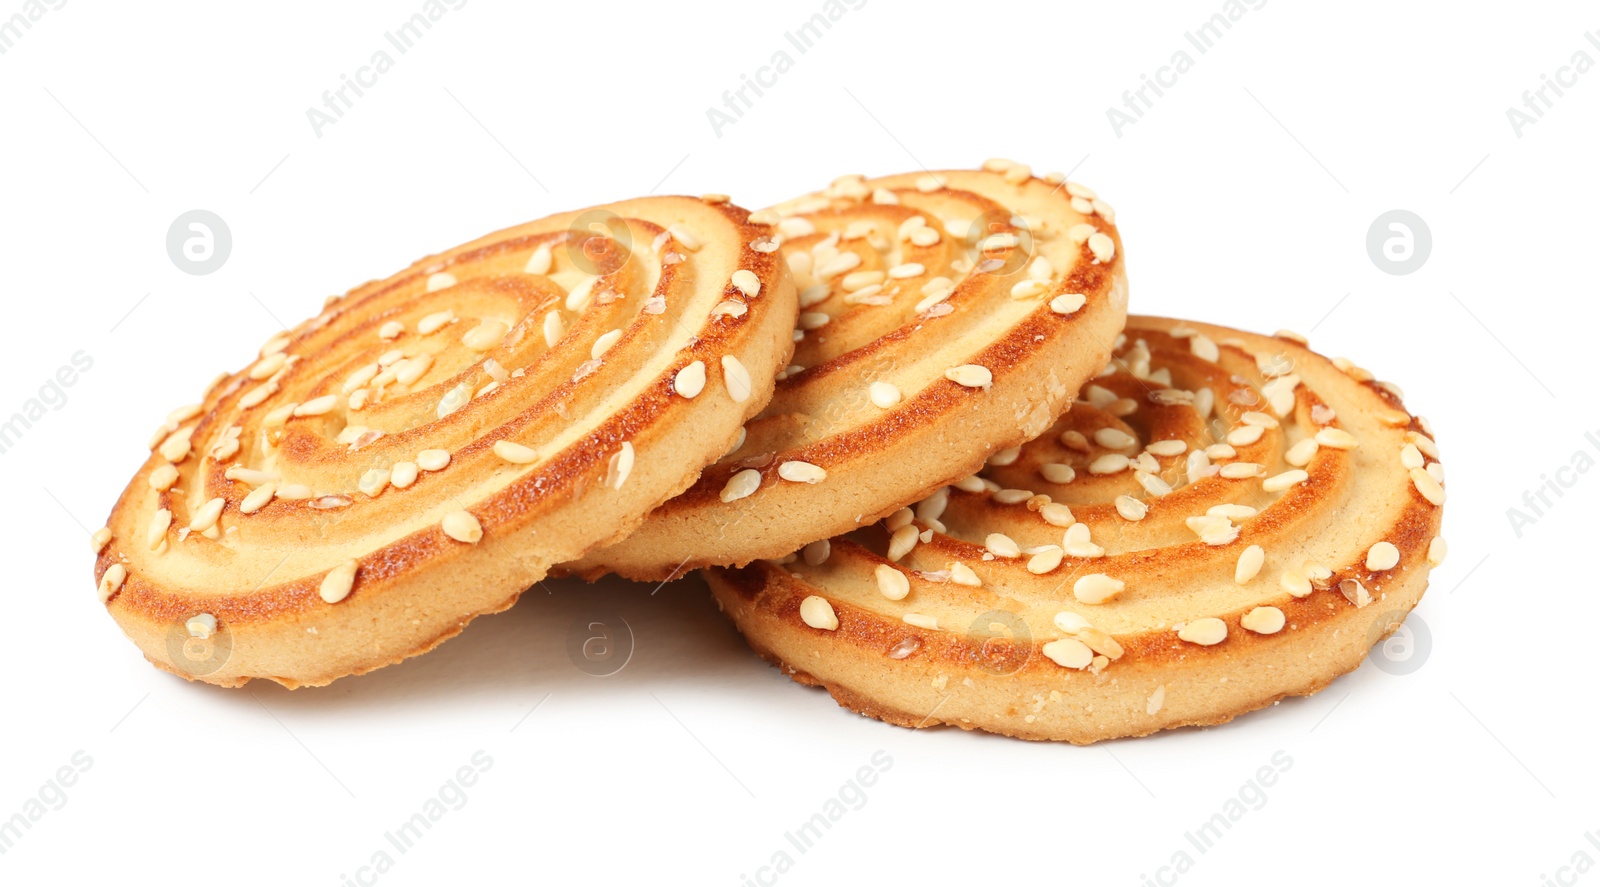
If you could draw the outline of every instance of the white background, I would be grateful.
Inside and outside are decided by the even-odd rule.
[[[1094,884],[1348,882],[1572,883],[1575,852],[1600,859],[1592,730],[1595,628],[1593,511],[1600,478],[1567,473],[1574,486],[1518,535],[1506,511],[1573,458],[1600,423],[1592,387],[1598,71],[1586,74],[1518,137],[1505,111],[1582,48],[1599,19],[1577,2],[1485,14],[1443,4],[1265,2],[1202,56],[1183,39],[1222,3],[865,4],[849,11],[803,56],[783,39],[821,3],[469,4],[450,11],[320,138],[305,116],[422,4],[71,3],[39,19],[0,58],[0,215],[6,326],[0,417],[20,408],[78,350],[94,365],[0,460],[5,495],[0,819],[17,812],[80,749],[94,764],[0,859],[0,882],[39,885],[82,874],[146,883],[201,877],[248,884],[340,884],[384,848],[396,858],[382,885],[473,881],[740,884],[785,849],[795,860],[782,885],[971,879]],[[325,296],[487,231],[552,212],[645,193],[727,192],[753,208],[821,186],[838,174],[971,166],[998,154],[1090,183],[1118,209],[1136,309],[1271,331],[1286,326],[1404,386],[1409,406],[1434,421],[1451,478],[1445,530],[1454,551],[1414,616],[1433,638],[1414,674],[1393,676],[1369,664],[1319,694],[1217,727],[1075,749],[944,730],[915,733],[854,716],[757,660],[716,613],[702,585],[550,584],[428,656],[320,690],[194,686],[148,667],[95,601],[87,541],[142,458],[149,430],[223,368],[240,368],[273,330],[316,312]],[[195,207],[219,213],[235,240],[228,263],[208,277],[182,273],[165,253],[167,226]],[[1419,272],[1393,277],[1367,257],[1366,230],[1381,211],[1415,211],[1432,228],[1433,253]],[[564,649],[568,626],[606,611],[627,621],[637,643],[630,663],[607,679],[579,672]],[[403,856],[383,840],[481,750],[494,760],[467,797]],[[894,762],[853,809],[804,855],[784,840],[881,749]],[[1294,762],[1254,809],[1203,855],[1185,840],[1281,749]],[[795,63],[737,123],[715,134],[705,112],[780,49]],[[1105,111],[1183,48],[1194,66],[1118,138]],[[1182,849],[1195,861],[1185,874],[1160,870]]]

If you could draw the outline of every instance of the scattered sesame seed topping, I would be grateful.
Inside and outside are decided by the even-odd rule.
[[[945,373],[946,378],[959,385],[971,388],[986,388],[992,384],[993,378],[991,371],[987,368],[976,364],[967,364],[948,369]]]
[[[103,573],[97,588],[99,601],[103,603],[107,602],[122,586],[127,576],[126,568],[120,563],[113,563]]]
[[[505,461],[514,464],[529,464],[538,460],[538,454],[533,448],[508,440],[500,440],[495,442],[492,449],[495,454]]]
[[[781,478],[793,482],[812,484],[818,483],[826,478],[827,472],[819,466],[803,461],[789,461],[779,464],[778,473]]]
[[[1094,653],[1086,644],[1074,638],[1063,638],[1043,644],[1040,651],[1048,658],[1061,667],[1073,669],[1082,669],[1088,666],[1093,659]]]
[[[906,598],[910,592],[909,580],[906,574],[887,564],[879,564],[873,569],[878,589],[886,599],[898,601]]]
[[[438,272],[428,276],[425,289],[429,292],[435,292],[456,285],[457,280],[452,274],[445,272]]]
[[[1285,624],[1285,615],[1280,608],[1269,606],[1261,606],[1252,609],[1241,618],[1241,626],[1247,630],[1259,634],[1270,635],[1281,631]]]
[[[332,604],[339,603],[347,597],[352,589],[359,563],[352,558],[329,570],[319,585],[319,595],[327,603]]]
[[[1097,605],[1110,601],[1125,590],[1125,583],[1105,574],[1095,573],[1079,577],[1073,584],[1073,595],[1079,601],[1086,604]]]
[[[740,361],[734,355],[724,355],[720,360],[723,371],[725,385],[732,400],[736,403],[743,403],[749,399],[753,391],[752,379],[748,371]]]
[[[759,296],[761,289],[760,279],[751,271],[745,269],[741,269],[734,272],[731,277],[731,284],[747,297],[752,298]]]
[[[1380,541],[1370,547],[1366,556],[1365,565],[1368,570],[1375,571],[1386,571],[1394,568],[1400,562],[1400,553],[1397,547],[1388,541]]]
[[[481,525],[477,518],[469,512],[464,510],[456,510],[448,513],[442,518],[440,526],[443,532],[451,538],[464,543],[472,544],[481,540],[483,533]]]
[[[1265,553],[1263,548],[1258,545],[1249,545],[1240,555],[1236,564],[1234,579],[1236,584],[1243,585],[1248,584],[1258,575],[1264,564]]]
[[[1204,617],[1187,622],[1177,633],[1180,639],[1188,642],[1206,646],[1212,646],[1220,643],[1226,639],[1228,631],[1226,623],[1221,619],[1213,617]]]
[[[811,595],[802,600],[799,610],[802,621],[810,627],[822,630],[831,631],[838,629],[839,622],[832,606],[827,600],[819,596]]]
[[[755,469],[744,469],[731,476],[720,493],[721,502],[727,503],[742,499],[751,495],[759,488],[761,481],[761,473]]]
[[[997,557],[1014,558],[1021,556],[1021,550],[1017,543],[1008,536],[1001,533],[991,533],[986,536],[985,545],[986,550]]]

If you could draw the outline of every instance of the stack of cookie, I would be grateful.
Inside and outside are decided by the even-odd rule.
[[[1086,187],[1006,160],[975,170],[836,179],[826,190],[751,213],[718,196],[639,199],[552,217],[475,240],[329,301],[315,318],[272,336],[248,365],[212,381],[199,403],[172,411],[150,439],[151,454],[93,540],[100,600],[154,665],[227,687],[263,677],[288,686],[320,685],[425,652],[552,572],[663,581],[697,569],[754,649],[801,683],[821,685],[848,708],[907,727],[944,723],[1028,738],[1082,742],[1226,720],[1287,695],[1312,693],[1359,664],[1369,647],[1399,626],[1445,553],[1439,530],[1444,478],[1430,430],[1402,407],[1399,390],[1346,361],[1326,360],[1289,332],[1266,337],[1188,321],[1128,316],[1123,253],[1112,208]],[[226,637],[228,656],[208,669],[189,668],[183,647]]]

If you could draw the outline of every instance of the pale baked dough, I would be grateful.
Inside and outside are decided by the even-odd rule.
[[[729,449],[745,421],[763,406],[791,352],[797,296],[769,228],[720,198],[657,197],[566,213],[488,235],[328,301],[320,315],[272,338],[248,367],[213,381],[199,404],[174,411],[152,439],[150,457],[129,484],[95,541],[100,600],[153,664],[186,677],[231,687],[261,677],[289,686],[318,685],[427,651],[481,614],[506,609],[550,567],[627,533],[656,505],[687,487],[704,467]]]
[[[1439,534],[1444,475],[1427,425],[1404,410],[1398,390],[1345,361],[1325,360],[1287,333],[1271,338],[1198,323],[1134,316],[1108,371],[1087,386],[1079,405],[1049,432],[1016,451],[998,454],[984,470],[867,530],[809,546],[796,557],[704,572],[716,598],[756,650],[801,683],[822,685],[845,707],[902,726],[952,725],[1027,738],[1085,743],[1188,725],[1217,724],[1286,696],[1312,693],[1359,665],[1371,646],[1395,630],[1417,602],[1446,550]]]
[[[741,565],[757,558],[780,556],[812,540],[854,530],[978,468],[990,454],[1038,435],[1069,407],[1080,385],[1103,365],[1125,317],[1127,288],[1113,210],[1089,189],[1055,175],[1038,178],[1021,164],[992,160],[983,170],[911,173],[870,180],[846,175],[824,191],[781,204],[770,213],[801,294],[796,351],[768,408],[748,425],[741,445],[704,474],[689,491],[656,511],[635,534],[566,568],[592,578],[609,570],[634,579],[660,580],[706,564]]]

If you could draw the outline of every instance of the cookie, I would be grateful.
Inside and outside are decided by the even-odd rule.
[[[231,687],[261,677],[288,686],[319,685],[420,654],[459,632],[474,616],[505,609],[554,565],[623,535],[734,444],[743,423],[763,406],[791,352],[797,296],[771,229],[721,198],[656,197],[565,213],[488,235],[328,301],[318,316],[271,337],[249,364],[210,383],[199,403],[172,411],[150,442],[151,452],[94,538],[98,597],[153,664],[185,677]]]
[[[983,170],[840,178],[825,191],[784,203],[763,215],[778,226],[782,252],[797,279],[801,304],[793,362],[780,373],[773,401],[748,426],[740,446],[706,471],[691,490],[657,510],[634,535],[570,567],[591,577],[610,570],[630,578],[660,580],[703,565],[737,565],[790,552],[808,542],[853,530],[978,469],[991,453],[1037,436],[1068,408],[1080,385],[1103,365],[1125,317],[1126,279],[1112,209],[1089,189],[1055,174],[1038,179],[1024,165],[992,160]]]
[[[1360,664],[1370,648],[1401,625],[1446,552],[1439,530],[1445,490],[1436,446],[1425,422],[1404,410],[1399,389],[1349,363],[1321,358],[1288,332],[1270,338],[1199,323],[1134,316],[1107,371],[1085,387],[1080,403],[1047,433],[1020,448],[996,454],[983,470],[864,530],[807,546],[788,558],[704,573],[717,599],[755,649],[801,683],[823,686],[847,708],[902,726],[945,724],[1026,738],[1084,743],[1190,725],[1218,724],[1287,696],[1311,694]]]

